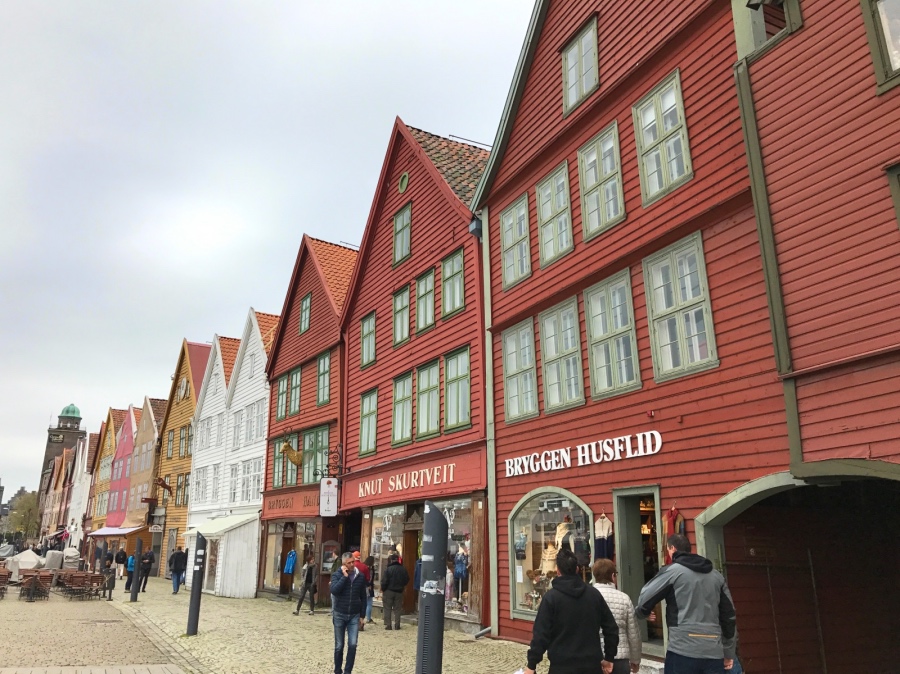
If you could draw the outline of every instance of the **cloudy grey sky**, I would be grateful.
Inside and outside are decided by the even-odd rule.
[[[108,407],[142,403],[144,394],[165,398],[182,338],[208,342],[214,333],[239,337],[249,307],[279,314],[302,232],[333,241],[359,243],[395,116],[430,132],[492,142],[532,8],[531,0],[343,0],[339,2],[304,0],[157,0],[153,2],[0,0],[0,447],[0,476],[8,497],[21,485],[36,489],[48,424],[71,401],[80,407],[89,431],[96,433]]]

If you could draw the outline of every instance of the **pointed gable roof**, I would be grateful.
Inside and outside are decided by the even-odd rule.
[[[269,354],[274,343],[280,316],[257,311],[255,311],[258,327],[259,325],[260,334],[266,354]]]
[[[87,461],[87,468],[88,472],[93,472],[94,461],[98,453],[100,438],[105,429],[105,421],[101,425],[100,432],[96,433],[91,433],[89,437]]]
[[[445,138],[407,125],[408,131],[424,150],[427,156],[459,199],[468,205],[474,195],[476,187],[487,165],[490,152],[479,147]]]
[[[164,417],[168,402],[167,400],[163,399],[148,398],[151,412],[157,432],[160,431],[162,422]]]
[[[240,347],[240,339],[218,336],[220,356],[222,360],[226,387],[229,385],[237,354]]]
[[[132,406],[132,409],[134,417],[135,427],[135,432],[140,423],[142,415],[142,407]]]
[[[121,410],[110,408],[110,413],[113,423],[112,433],[114,437],[117,435],[123,424],[128,411],[126,410]]]
[[[325,287],[336,308],[336,313],[340,315],[346,298],[358,254],[355,250],[336,244],[313,238],[305,235],[304,238],[309,248],[316,260],[318,269],[325,283]]]
[[[195,405],[199,394],[199,389],[207,364],[211,349],[211,344],[191,342],[185,340],[192,382],[192,386]],[[174,386],[178,384],[176,381],[170,394],[170,400],[174,400]]]

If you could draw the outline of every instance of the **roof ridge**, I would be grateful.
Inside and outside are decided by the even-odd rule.
[[[339,248],[353,252],[358,252],[358,249],[347,245],[336,243],[315,237],[311,236],[307,234],[307,236],[310,240]]]
[[[448,142],[466,146],[489,154],[491,150],[471,142],[459,141],[449,137],[406,124],[407,129],[430,135]]]
[[[259,315],[262,315],[280,319],[280,314],[276,314],[257,310],[254,309],[255,313]]]

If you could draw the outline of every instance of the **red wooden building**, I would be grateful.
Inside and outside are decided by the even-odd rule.
[[[483,222],[493,369],[488,371],[489,484],[495,484],[490,541],[497,563],[491,585],[497,600],[488,624],[502,637],[527,640],[558,549],[566,546],[578,555],[585,573],[597,557],[616,557],[620,588],[636,599],[642,585],[664,564],[667,517],[679,529],[682,516],[689,539],[721,569],[725,561],[719,521],[705,528],[697,518],[714,504],[733,498],[755,480],[788,469],[788,438],[782,386],[776,372],[763,269],[733,70],[738,53],[730,3],[625,0],[620,2],[538,0],[488,165],[471,206]],[[664,654],[663,611],[655,624],[642,624],[645,656]]]
[[[301,243],[267,366],[270,388],[268,444],[262,514],[262,536],[259,590],[285,594],[301,588],[299,572],[306,554],[314,554],[320,567],[320,598],[329,596],[325,590],[338,552],[355,537],[358,545],[359,521],[354,526],[336,517],[320,518],[320,479],[339,472],[343,411],[341,406],[345,353],[339,320],[357,255],[356,251],[304,235]],[[293,549],[297,554],[293,573],[283,573],[287,556]]]
[[[450,521],[446,615],[461,627],[475,629],[482,622],[487,571],[485,469],[484,363],[481,253],[479,242],[468,230],[473,217],[467,206],[487,160],[488,151],[408,127],[398,118],[394,124],[341,323],[347,340],[345,473],[341,493],[342,510],[362,515],[362,554],[375,557],[376,602],[380,602],[379,578],[391,550],[397,550],[413,578],[421,543],[424,500],[433,499]],[[406,613],[416,610],[416,595],[410,582],[403,602]]]
[[[745,9],[737,22],[740,51],[736,74],[763,255],[779,381],[783,391],[790,442],[790,468],[761,480],[737,505],[763,499],[724,526],[724,546],[730,581],[738,605],[741,642],[754,671],[782,671],[802,674],[829,671],[897,671],[899,619],[891,609],[900,599],[900,524],[894,514],[900,506],[900,334],[900,134],[900,2],[878,0],[786,0],[778,6],[763,6],[764,16]],[[780,23],[764,20],[780,9]],[[728,516],[725,506],[715,516]]]

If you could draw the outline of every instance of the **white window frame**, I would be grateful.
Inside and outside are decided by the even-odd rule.
[[[330,350],[320,355],[317,360],[317,405],[321,406],[330,402]]]
[[[434,285],[434,269],[432,268],[417,278],[416,283],[416,326],[417,332],[421,332],[433,326],[435,322],[434,299],[435,290]]]
[[[302,298],[300,306],[300,317],[299,334],[303,334],[310,329],[311,300],[311,291]]]
[[[640,365],[637,346],[632,296],[630,269],[626,269],[584,291],[584,306],[591,381],[591,394],[593,399],[601,399],[641,388]],[[601,385],[598,368],[601,363],[597,356],[596,350],[605,348],[608,352],[611,360],[607,363],[611,385]],[[633,372],[633,380],[627,381],[620,365],[622,361],[619,356],[625,348],[630,349]],[[598,328],[593,320],[594,309],[598,302],[605,318],[605,332],[602,325]],[[617,312],[613,312],[613,301],[624,291],[624,304],[615,305],[621,308]],[[627,324],[614,325],[623,318],[623,310],[627,315]]]
[[[216,446],[220,446],[223,445],[225,438],[225,412],[221,412],[217,414],[217,421],[216,442]]]
[[[597,21],[595,16],[568,42],[562,50],[563,102],[564,115],[568,114],[576,108],[592,93],[599,87]]]
[[[531,263],[529,213],[528,191],[502,211],[500,217],[500,226],[502,257],[502,280],[504,290],[509,289],[530,276],[532,272]]]
[[[626,218],[624,199],[618,127],[615,121],[579,149],[578,156],[580,196],[582,219],[582,238],[586,241],[600,234]],[[618,209],[611,213],[608,206],[614,201]],[[591,225],[591,216],[593,212],[597,214],[596,225]],[[612,161],[611,167],[603,160],[611,154]],[[606,148],[609,152],[603,153]]]
[[[251,443],[255,438],[256,403],[250,403],[245,409],[244,438],[245,443]]]
[[[571,212],[571,197],[569,179],[568,162],[564,161],[536,185],[536,202],[540,258],[540,266],[544,268],[563,257],[574,249]],[[559,198],[563,193],[565,197],[565,205],[560,205]],[[558,191],[560,177],[562,178],[564,190]],[[549,203],[549,211],[543,207],[544,203]]]
[[[251,501],[259,501],[261,497],[263,485],[264,459],[260,457],[252,459],[251,488]]]
[[[245,460],[241,462],[241,477],[240,500],[241,503],[249,503],[252,499],[252,482],[251,478],[252,474],[252,460]]]
[[[391,445],[397,445],[404,444],[412,440],[412,373],[409,372],[395,378],[393,382],[392,413],[392,424]],[[398,396],[398,387],[403,388]]]
[[[360,366],[365,367],[375,362],[376,358],[376,314],[373,312],[361,319],[360,323],[361,337],[361,357]]]
[[[535,417],[539,414],[533,318],[529,318],[516,325],[512,326],[502,333],[503,368],[504,380],[504,418],[507,423]],[[510,400],[514,392],[516,399],[527,400],[527,385],[530,378],[531,405],[518,404],[523,411],[513,414]],[[523,346],[527,346],[530,362],[522,357]],[[515,347],[511,352],[510,347],[511,341],[515,341]]]
[[[212,474],[211,497],[212,503],[218,503],[220,494],[221,464],[216,463],[212,467]]]
[[[444,358],[445,401],[444,406],[444,422],[445,432],[465,428],[471,426],[471,360],[469,347],[467,346],[448,353]],[[465,361],[465,375],[459,375],[459,366],[457,365],[457,375],[452,375],[453,363],[457,361],[462,362],[463,356]],[[453,419],[451,415],[451,400],[457,400],[457,418]]]
[[[403,207],[394,217],[393,254],[393,264],[396,265],[408,259],[411,255],[411,202]]]
[[[230,473],[229,480],[229,503],[238,503],[239,489],[240,466],[237,462],[229,466]]]
[[[242,424],[243,410],[238,410],[233,413],[232,442],[232,447],[236,449],[240,447],[241,439],[241,428]]]
[[[465,309],[465,267],[464,250],[461,248],[445,258],[442,262],[442,317],[450,316]]]
[[[643,206],[648,206],[662,198],[693,178],[693,171],[680,76],[680,71],[676,69],[632,107],[632,111],[638,158],[641,190]],[[684,167],[683,173],[675,178],[671,176],[668,143],[677,140],[681,142]],[[650,188],[646,160],[657,151],[659,155],[660,187],[651,193]],[[665,130],[666,119],[663,107],[663,94],[670,89],[674,92],[675,103],[674,110],[678,123]],[[652,107],[654,115],[654,125],[656,136],[652,141],[645,138],[642,112]]]
[[[653,360],[655,381],[663,381],[695,372],[717,367],[718,363],[714,328],[701,232],[697,232],[643,260],[644,281]],[[678,279],[678,259],[681,254],[692,252],[696,255],[699,295],[689,298],[684,298]],[[678,319],[675,323],[681,365],[665,367],[658,331],[658,326],[674,317]],[[701,309],[705,328],[707,356],[700,359],[700,340],[693,340],[693,348],[689,344],[684,319],[686,312]],[[671,267],[672,298],[674,302],[670,307],[662,306],[656,291],[654,268],[663,261],[668,261]],[[689,350],[698,358],[692,363],[688,363]]]
[[[409,284],[393,293],[392,298],[393,334],[393,344],[396,346],[408,341],[410,336],[410,297]]]
[[[377,397],[378,391],[377,388],[362,394],[360,398],[360,430],[359,455],[367,455],[376,452],[377,446]]]
[[[580,340],[580,323],[577,297],[573,297],[543,312],[539,315],[544,407],[546,414],[585,403]],[[563,319],[567,315],[574,320],[575,345],[565,349],[563,331]],[[558,367],[559,402],[552,403],[550,390],[553,380],[551,373],[554,367]],[[555,343],[551,351],[548,336],[548,322],[555,319],[557,331],[553,337]],[[567,395],[567,383],[570,379],[576,383],[579,391],[573,395]]]
[[[266,399],[264,398],[256,402],[256,439],[265,439],[267,429],[266,418]]]
[[[417,368],[416,375],[416,439],[422,439],[435,436],[440,434],[440,360],[435,360]]]

